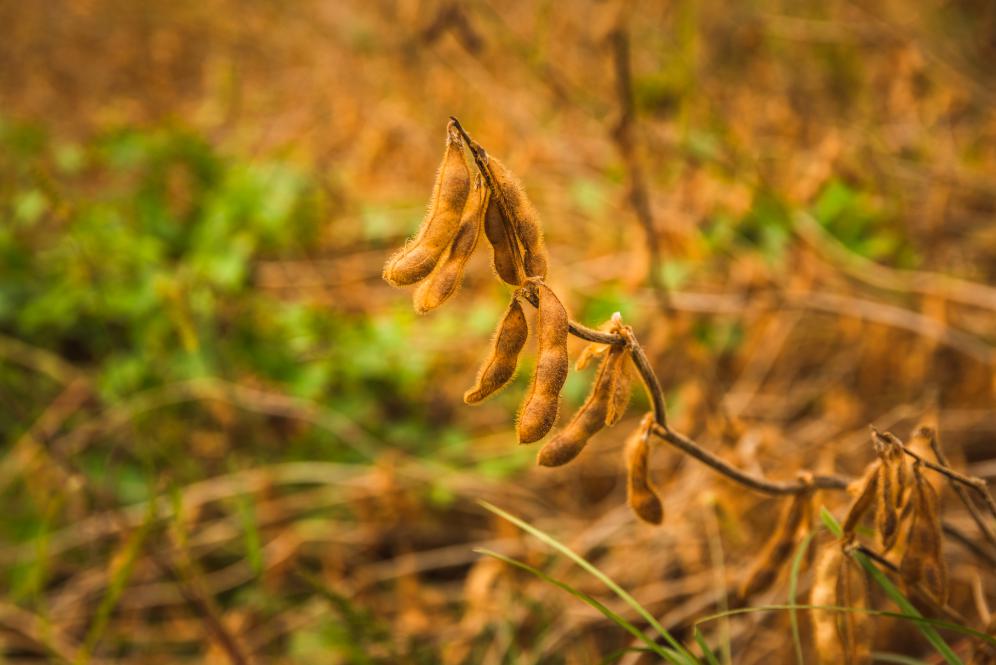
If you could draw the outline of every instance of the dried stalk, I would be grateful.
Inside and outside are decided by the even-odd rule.
[[[968,511],[982,533],[992,545],[996,545],[996,533],[980,512],[978,508],[968,495],[965,487],[951,479],[950,484],[962,503]],[[950,469],[950,465],[941,448],[935,432],[932,428],[925,427],[920,429],[920,433],[928,438],[932,450],[939,463],[946,468]]]
[[[633,91],[629,33],[623,19],[621,15],[607,37],[611,51],[618,104],[618,116],[611,129],[611,136],[625,165],[628,183],[627,199],[645,235],[649,261],[648,280],[656,295],[661,309],[667,314],[671,314],[670,295],[660,273],[661,261],[660,250],[647,188],[637,153],[637,141],[634,135],[636,116]]]

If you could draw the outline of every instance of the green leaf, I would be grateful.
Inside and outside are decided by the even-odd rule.
[[[798,586],[798,577],[803,559],[815,535],[816,531],[811,531],[799,544],[793,558],[790,571],[788,599],[790,605],[795,605]],[[794,648],[798,665],[804,665],[804,659],[797,614],[793,608],[790,612],[790,619]]]

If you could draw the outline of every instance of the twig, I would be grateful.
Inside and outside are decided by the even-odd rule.
[[[981,547],[976,539],[969,536],[960,529],[946,521],[942,521],[942,531],[953,538],[978,557],[989,565],[992,569],[996,569],[996,556],[995,556]]]
[[[982,533],[991,544],[996,545],[996,533],[980,512],[969,496],[964,486],[951,480],[950,485],[968,511]],[[939,463],[946,468],[951,468],[949,463],[941,448],[934,429],[929,427],[920,427],[917,433],[928,439],[931,448]]]
[[[636,154],[636,140],[634,134],[636,114],[632,84],[632,73],[629,36],[624,17],[620,15],[607,38],[611,49],[617,99],[619,107],[616,121],[611,129],[611,135],[626,168],[628,183],[628,193],[627,198],[644,233],[649,257],[648,280],[654,291],[660,306],[665,313],[671,313],[669,293],[660,273],[661,263],[660,251],[647,189],[642,168]]]
[[[814,489],[835,490],[845,490],[851,482],[847,479],[835,476],[813,475],[811,484],[801,482],[783,483],[772,481],[750,475],[734,467],[725,461],[704,449],[686,436],[655,423],[653,430],[656,435],[732,480],[758,492],[770,495],[783,495],[800,494]]]
[[[663,389],[642,347],[638,342],[631,328],[623,327],[623,333],[633,361],[638,371],[650,397],[653,409],[654,420],[662,429],[668,429]]]

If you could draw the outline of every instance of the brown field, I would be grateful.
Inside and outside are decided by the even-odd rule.
[[[996,506],[987,485],[996,470],[996,4],[982,0],[573,2],[233,0],[46,0],[0,3],[0,507],[0,663],[482,663],[709,663],[996,663]],[[513,257],[529,274],[531,218],[541,227],[549,269],[502,282],[482,233],[459,290],[441,306],[383,280],[384,263],[420,229],[453,116],[467,132],[451,141],[471,184],[479,177],[511,240]],[[511,298],[519,301],[530,333],[510,386],[479,405],[463,404]],[[625,599],[553,544],[500,516],[504,510],[581,556],[629,594]],[[537,215],[517,207],[496,162],[470,152],[471,138],[520,180]],[[540,420],[559,409],[557,423],[541,442],[520,445]],[[575,370],[577,357],[595,352],[591,369]]]

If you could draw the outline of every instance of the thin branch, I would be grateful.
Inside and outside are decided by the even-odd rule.
[[[996,545],[996,533],[980,512],[978,508],[969,496],[964,486],[950,479],[950,485],[968,511],[982,533],[991,544]],[[928,439],[931,448],[939,463],[949,469],[950,465],[940,446],[935,430],[929,427],[922,427],[918,429],[918,434]]]
[[[651,399],[655,423],[665,430],[668,428],[663,389],[642,347],[638,342],[631,328],[627,326],[623,328],[623,333],[633,361],[641,377],[643,383]]]
[[[764,494],[773,495],[790,495],[803,493],[814,489],[835,490],[845,490],[851,481],[837,476],[813,475],[811,483],[797,482],[786,483],[766,480],[743,472],[700,446],[696,442],[681,434],[655,423],[653,430],[656,435],[691,456],[739,484]]]

